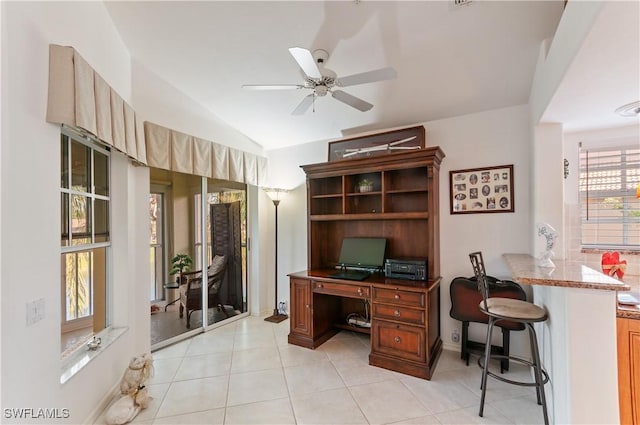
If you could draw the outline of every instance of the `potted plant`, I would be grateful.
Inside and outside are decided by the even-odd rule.
[[[373,181],[370,180],[365,178],[365,179],[360,180],[358,183],[358,188],[359,192],[369,192],[373,191]]]
[[[177,275],[176,280],[177,284],[182,282],[182,273],[189,271],[192,264],[192,258],[187,254],[177,254],[172,258],[171,263],[172,261],[172,266],[170,271],[170,275]]]

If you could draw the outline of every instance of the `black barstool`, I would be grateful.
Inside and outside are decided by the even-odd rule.
[[[549,423],[544,389],[544,385],[549,380],[547,372],[542,369],[536,335],[533,323],[546,321],[548,317],[547,311],[541,307],[529,302],[509,298],[489,297],[487,277],[481,252],[474,252],[469,255],[482,299],[479,306],[480,310],[489,316],[484,358],[479,358],[478,363],[483,370],[481,385],[482,392],[479,413],[482,418],[486,391],[487,375],[506,383],[524,386],[535,386],[538,404],[542,406],[545,425]],[[532,355],[533,359],[530,361],[511,356],[492,354],[491,349],[492,332],[495,323],[502,320],[506,320],[523,323],[528,328]],[[530,366],[534,369],[535,382],[524,382],[507,379],[488,370],[491,358],[506,358]]]

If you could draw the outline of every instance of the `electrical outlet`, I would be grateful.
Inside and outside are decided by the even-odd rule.
[[[460,337],[458,329],[454,329],[452,332],[451,337],[452,342],[457,343],[460,341]]]

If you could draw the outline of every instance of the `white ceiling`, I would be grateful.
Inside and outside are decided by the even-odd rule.
[[[620,116],[614,112],[619,107],[640,100],[640,1],[613,1],[605,4],[564,77],[561,84],[542,117],[543,122],[564,123],[563,128],[569,132],[640,124],[640,117],[631,118]]]
[[[387,2],[362,0],[358,1],[249,2],[241,1],[226,2],[212,1],[189,2],[151,1],[105,2],[106,6],[131,55],[172,85],[210,110],[217,116],[267,149],[336,138],[359,132],[400,126],[527,103],[535,65],[542,40],[553,37],[562,12],[563,1],[474,1],[469,6],[454,7],[451,1]],[[375,105],[369,112],[360,112],[328,96],[316,99],[315,109],[302,116],[292,116],[291,112],[310,90],[254,91],[240,88],[244,84],[302,84],[303,80],[298,66],[288,51],[289,47],[326,50],[331,55],[325,65],[340,77],[389,66],[397,69],[398,79],[345,88],[344,90]]]

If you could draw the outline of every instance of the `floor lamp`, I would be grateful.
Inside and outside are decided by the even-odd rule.
[[[278,293],[277,289],[278,281],[278,206],[283,196],[286,194],[287,190],[275,188],[265,188],[264,190],[272,200],[275,207],[275,287],[274,289],[275,297],[274,301],[275,305],[273,315],[263,319],[266,321],[275,323],[279,323],[288,318],[288,315],[279,312],[278,305]]]

